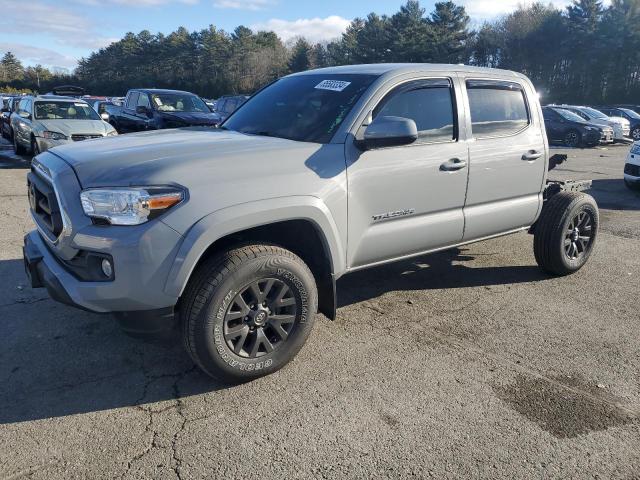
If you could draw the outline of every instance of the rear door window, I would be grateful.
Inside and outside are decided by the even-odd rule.
[[[135,92],[131,93],[127,101],[127,105],[126,108],[130,110],[135,110],[137,105],[139,94],[138,92]]]
[[[477,81],[467,81],[467,89],[470,107],[473,134],[475,138],[506,136],[515,134],[526,128],[530,122],[530,116],[524,91],[519,84],[510,82],[484,81]]]

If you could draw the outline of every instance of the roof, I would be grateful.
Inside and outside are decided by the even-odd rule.
[[[70,101],[68,102],[80,102],[87,103],[86,100],[72,97],[62,96],[48,94],[46,95],[42,95],[34,96],[32,97],[34,101],[45,100]]]
[[[378,64],[372,64],[350,65],[331,67],[307,71],[294,74],[291,76],[315,74],[345,74],[382,75],[390,73],[430,72],[439,71],[464,72],[482,74],[498,74],[516,77],[522,77],[522,75],[511,71],[495,69],[483,67],[476,67],[463,65],[445,64],[411,63],[382,63]]]
[[[129,91],[139,91],[148,93],[153,94],[182,94],[195,95],[194,93],[186,91],[168,89],[146,88],[134,88]]]

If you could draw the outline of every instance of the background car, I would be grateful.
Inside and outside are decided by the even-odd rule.
[[[640,142],[635,142],[632,147],[628,155],[624,171],[624,181],[628,188],[635,189],[640,189]]]
[[[630,124],[628,120],[620,117],[610,117],[594,108],[582,106],[558,105],[556,106],[573,112],[580,116],[585,120],[593,124],[608,126],[612,127],[614,131],[614,141],[627,141],[630,133]]]
[[[110,123],[121,133],[194,126],[206,126],[215,127],[221,123],[221,116],[211,111],[201,98],[192,93],[183,91],[159,89],[133,89],[128,92],[124,106],[120,111],[110,114]]]
[[[121,108],[110,101],[106,100],[94,100],[88,102],[91,106],[100,116],[103,120],[109,122],[110,120],[110,116],[116,112],[120,112]]]
[[[71,142],[116,135],[118,134],[111,125],[101,119],[88,103],[74,98],[55,96],[29,96],[21,99],[17,107],[17,114],[11,116],[11,124],[14,133],[13,138],[15,154],[23,154],[30,152],[34,156],[53,147]]]
[[[222,121],[226,120],[229,116],[251,97],[247,95],[234,95],[232,96],[226,96],[220,97],[217,101],[216,107],[216,111],[221,117]]]
[[[2,137],[9,140],[13,140],[13,131],[10,123],[11,117],[14,113],[16,109],[18,104],[22,97],[20,96],[16,96],[11,98],[7,100],[6,107],[3,103],[2,112],[0,119],[0,128]]]
[[[624,118],[630,122],[630,137],[635,141],[640,141],[640,114],[635,111],[634,110],[622,107],[602,107],[597,109],[602,112],[611,117],[620,117]]]
[[[547,106],[542,108],[547,135],[550,143],[561,143],[569,147],[576,147],[585,146],[592,147],[598,145],[600,142],[609,143],[613,142],[613,128],[591,124],[576,114],[568,110],[560,108]]]

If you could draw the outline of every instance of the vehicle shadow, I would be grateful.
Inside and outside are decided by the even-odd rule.
[[[592,188],[586,192],[594,197],[600,208],[612,210],[622,210],[627,211],[640,210],[640,191],[628,189],[625,184],[623,179],[598,179],[593,181]]]
[[[87,313],[53,302],[40,290],[32,290],[28,286],[16,291],[15,284],[26,281],[21,260],[0,261],[0,275],[7,280],[0,288],[0,379],[3,388],[0,392],[0,424],[5,424],[131,407],[145,408],[146,404],[159,402],[176,403],[179,398],[226,389],[230,386],[215,382],[196,368],[183,349],[177,332],[173,342],[163,344],[151,343],[129,337],[120,330],[112,316]],[[534,266],[492,267],[467,267],[463,263],[477,258],[465,254],[465,250],[454,249],[351,274],[339,282],[339,307],[371,299],[393,290],[413,291],[435,289],[450,289],[541,281],[550,278]]]
[[[474,287],[537,282],[552,278],[536,266],[509,266],[469,267],[461,263],[473,260],[477,257],[465,255],[465,249],[455,248],[452,249],[353,273],[339,280],[338,294],[338,306],[341,307],[375,298],[390,291],[410,291],[440,289],[454,289]]]

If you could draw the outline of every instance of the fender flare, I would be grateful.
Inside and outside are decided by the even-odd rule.
[[[334,276],[345,271],[345,249],[337,226],[329,209],[323,201],[313,196],[293,196],[254,201],[221,209],[202,218],[186,232],[165,284],[165,293],[177,297],[181,296],[193,271],[205,252],[214,242],[231,234],[256,227],[289,220],[304,220],[312,222],[323,240],[331,265],[331,274]]]

